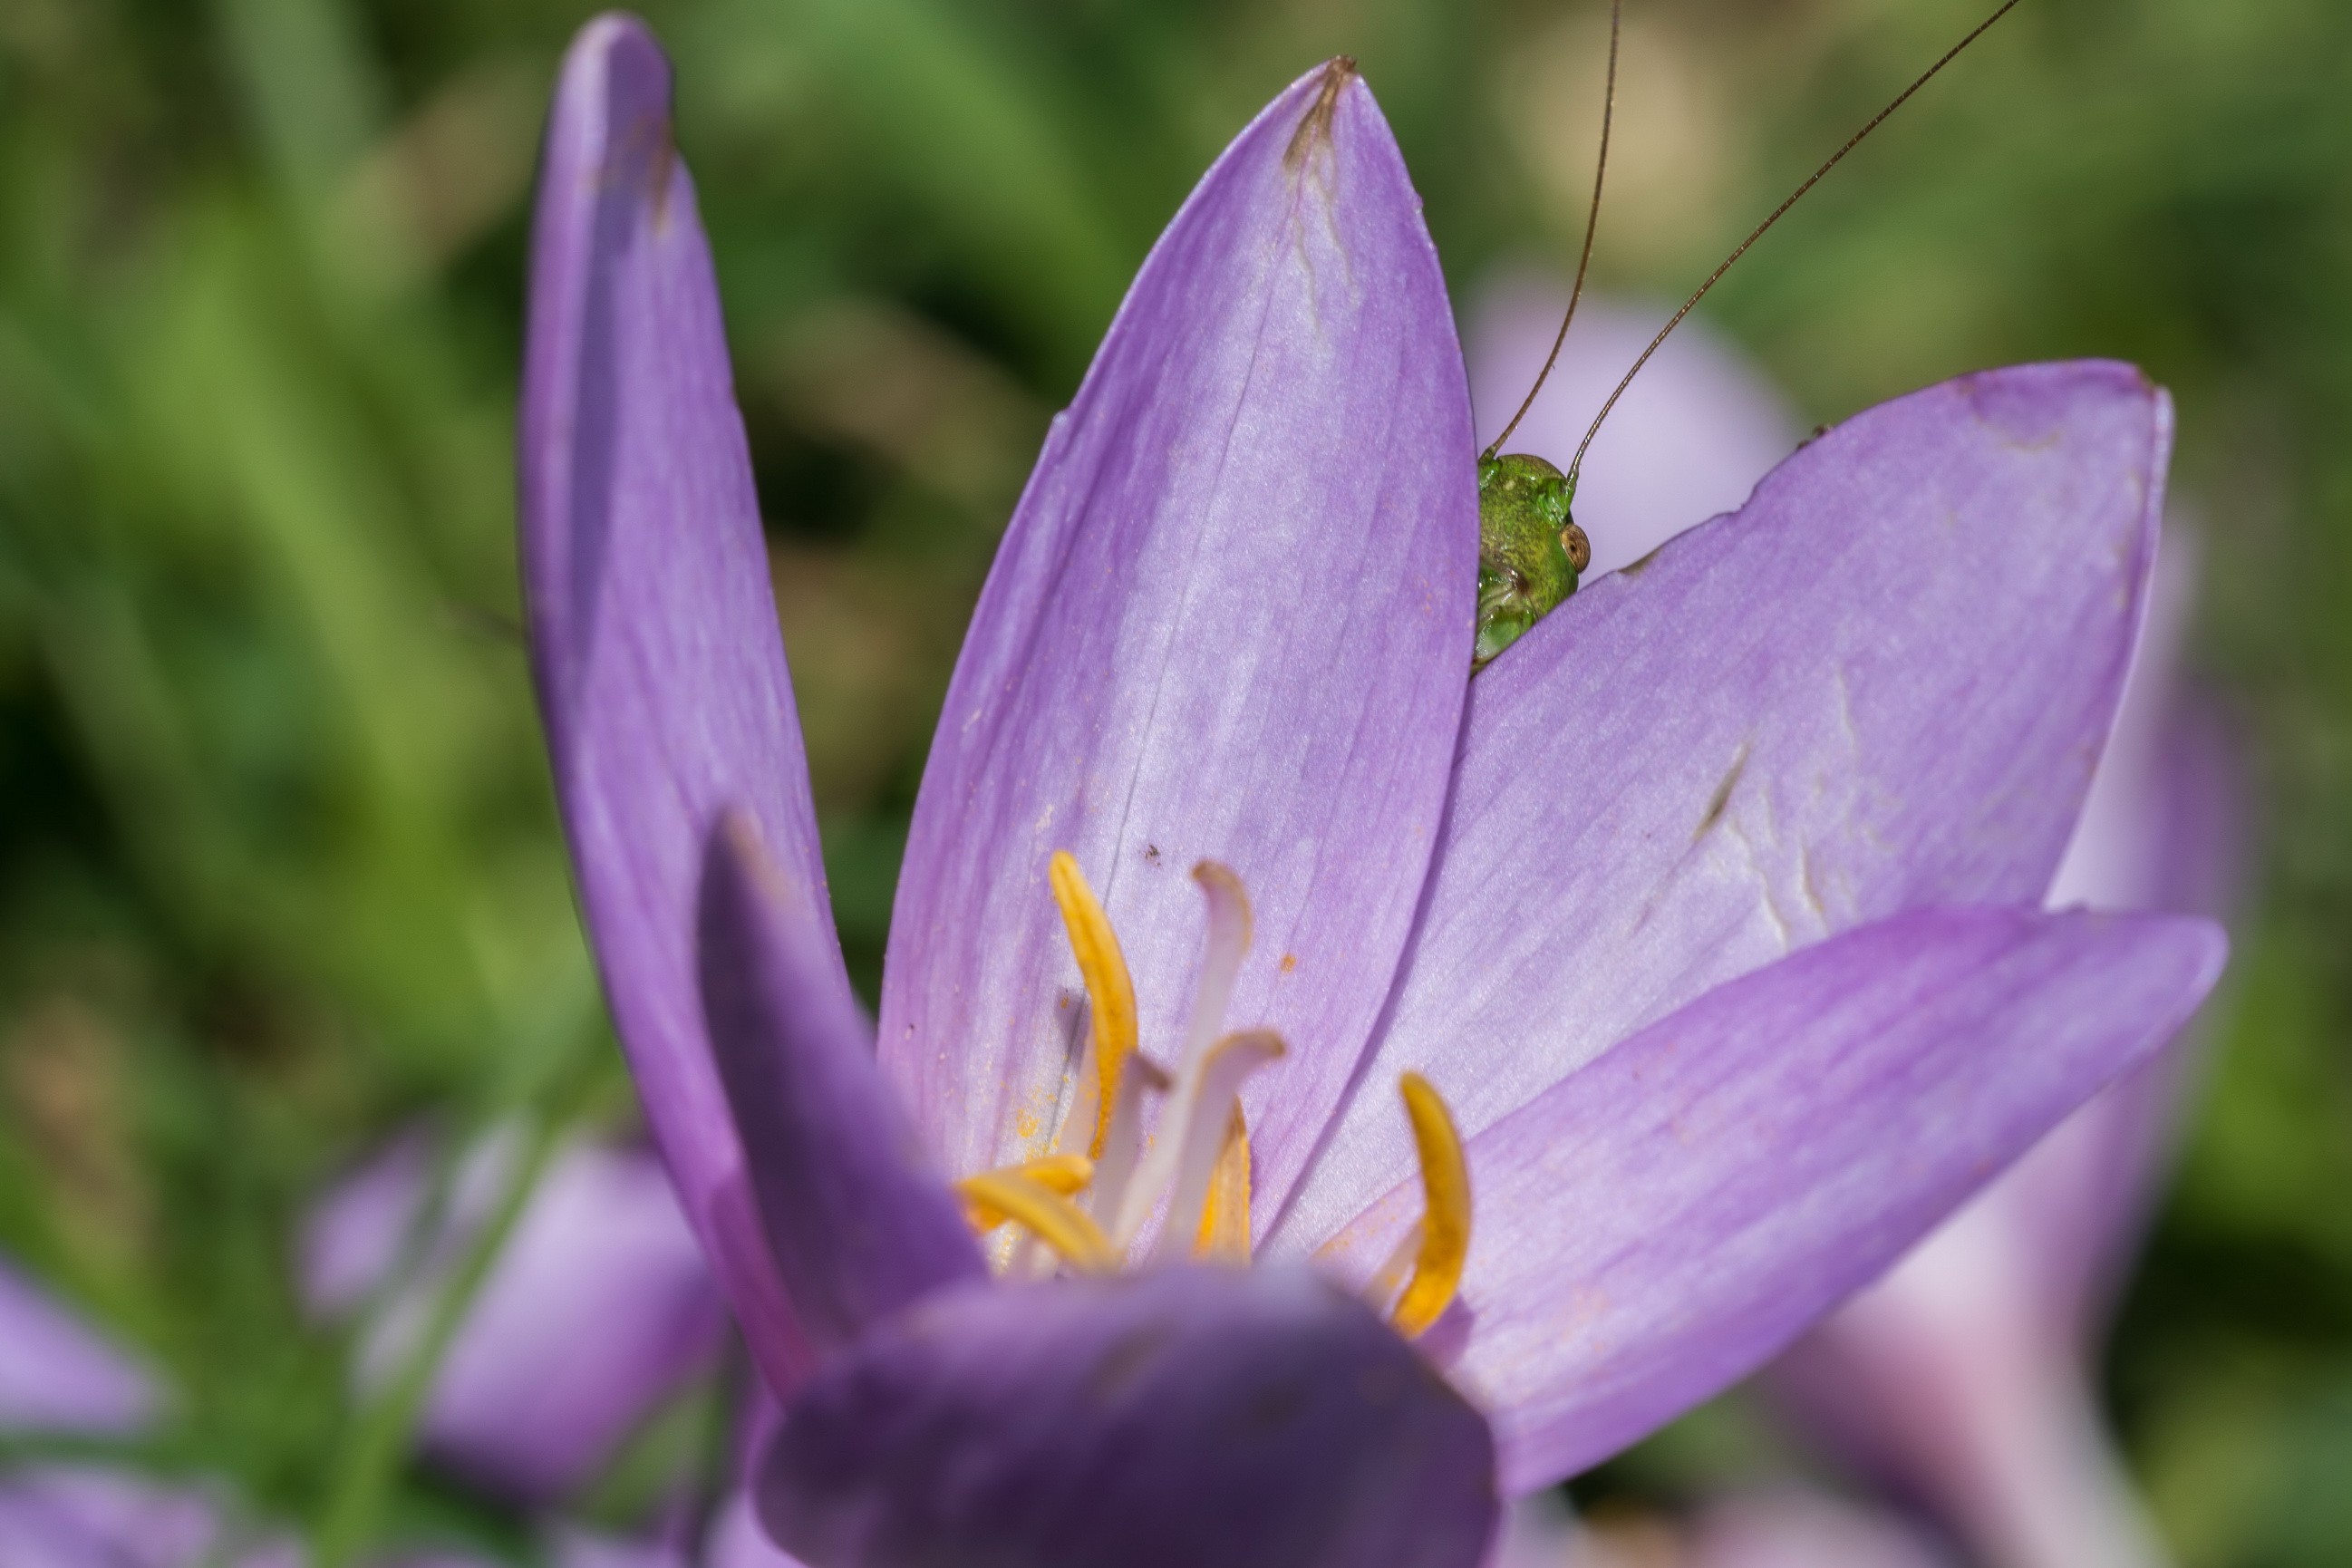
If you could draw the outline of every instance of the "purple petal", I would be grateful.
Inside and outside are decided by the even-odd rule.
[[[656,1405],[712,1366],[726,1333],[727,1317],[667,1173],[647,1152],[581,1143],[562,1149],[548,1164],[445,1353],[421,1422],[421,1440],[437,1460],[492,1489],[530,1501],[548,1501],[588,1481]],[[362,1340],[358,1364],[362,1389],[379,1388],[415,1350],[443,1292],[515,1176],[522,1139],[511,1126],[478,1142],[458,1163],[431,1215],[431,1141],[421,1131],[404,1136],[319,1204],[305,1226],[305,1267],[335,1266],[305,1278],[312,1310],[341,1317],[383,1292]]]
[[[43,1432],[129,1436],[148,1427],[157,1415],[162,1398],[152,1375],[138,1363],[8,1264],[0,1261],[0,1432]]]
[[[565,1524],[553,1531],[548,1559],[551,1568],[689,1568],[687,1557],[677,1547],[663,1542],[611,1537]]]
[[[402,1136],[331,1186],[305,1216],[301,1231],[298,1273],[302,1302],[310,1311],[331,1321],[353,1313],[391,1279],[410,1243],[430,1194],[432,1140],[421,1128]]]
[[[1394,973],[1439,823],[1469,660],[1475,551],[1475,458],[1465,388],[1443,280],[1400,156],[1368,89],[1338,64],[1303,79],[1268,106],[1209,172],[1148,259],[1070,410],[1055,423],[983,593],[933,743],[898,895],[882,1005],[881,1056],[947,1171],[960,1174],[1044,1151],[1084,1035],[1082,991],[1046,889],[1050,852],[1069,848],[1103,898],[1134,971],[1145,1046],[1163,1057],[1181,1040],[1203,929],[1200,895],[1184,873],[1205,858],[1237,870],[1254,901],[1258,945],[1234,994],[1232,1025],[1277,1030],[1294,1055],[1245,1099],[1262,1194],[1284,1189],[1345,1082]]]
[[[1783,1489],[1711,1500],[1687,1524],[1636,1510],[1586,1528],[1574,1520],[1555,1493],[1538,1493],[1514,1502],[1489,1568],[1952,1568],[1949,1560],[1896,1515],[1858,1508],[1821,1493]]]
[[[1689,1553],[1689,1568],[1943,1568],[1948,1560],[1896,1514],[1866,1511],[1827,1496],[1790,1490],[1731,1498],[1709,1504],[1695,1525]]]
[[[2106,1438],[2070,1329],[2036,1310],[2042,1295],[2017,1231],[2000,1222],[2008,1192],[1985,1194],[1876,1284],[1854,1298],[1773,1363],[1770,1384],[1831,1447],[1863,1474],[1921,1502],[1958,1530],[1983,1560],[2031,1568],[2151,1568],[2165,1558]]]
[[[1460,1307],[1428,1337],[1434,1355],[1468,1339],[1453,1373],[1496,1416],[1508,1489],[1526,1491],[1582,1468],[1750,1370],[1835,1301],[1881,1272],[1936,1221],[2102,1084],[2161,1045],[2213,983],[2226,945],[2217,927],[2189,919],[1949,910],[1917,911],[1844,934],[1719,988],[1616,1047],[1469,1142],[1477,1225]],[[1334,1256],[1367,1272],[1419,1210],[1418,1189],[1402,1184],[1342,1236]]]
[[[714,1364],[728,1326],[697,1241],[686,1225],[666,1173],[646,1153],[581,1146],[564,1152],[547,1170],[447,1351],[423,1419],[422,1436],[436,1457],[509,1495],[549,1500],[589,1481],[657,1404]]]
[[[1797,447],[1800,430],[1785,399],[1700,317],[1684,321],[1631,384],[1594,438],[1580,474],[1573,510],[1593,548],[1590,577],[1631,564],[1681,531],[1744,503],[1757,482]],[[1585,294],[1557,364],[1510,441],[1511,449],[1543,456],[1564,468],[1571,460],[1593,416],[1671,312],[1671,305],[1649,308]],[[1537,274],[1506,276],[1480,289],[1464,342],[1480,442],[1491,441],[1527,395],[1553,344],[1567,301],[1566,289]]]
[[[851,995],[830,983],[839,959],[817,887],[786,883],[745,817],[729,815],[712,834],[703,889],[700,947],[705,1007],[722,1079],[749,1155],[760,1215],[796,1318],[820,1352],[835,1348],[933,1290],[987,1272],[958,1205],[929,1169],[872,1056],[870,1029]]]
[[[584,27],[567,57],[547,132],[535,230],[520,445],[523,568],[534,668],[586,923],[655,1135],[763,1371],[786,1386],[806,1361],[751,1215],[741,1155],[703,1031],[691,944],[703,845],[722,804],[749,812],[795,886],[824,886],[804,761],[776,618],[745,441],[733,395],[716,290],[690,181],[671,143],[669,68],[641,23],[609,16]]]
[[[2004,1220],[2031,1253],[2036,1309],[2070,1339],[2085,1340],[2095,1333],[2136,1247],[2168,1164],[2184,1103],[2200,1075],[2204,1027],[2192,1024],[2166,1053],[2116,1083],[2021,1163],[2011,1184],[2019,1188]],[[2135,833],[2117,836],[2111,853],[2136,842],[2145,868],[2115,884],[2136,894],[2139,909],[2226,915],[2240,880],[2242,803],[2238,759],[2214,716],[2193,700],[2176,702],[2148,760],[2153,797]]]
[[[760,1523],[750,1493],[740,1490],[730,1493],[719,1508],[705,1534],[701,1568],[803,1568],[801,1560],[782,1551],[769,1540],[764,1527]]]
[[[2129,1255],[2167,1150],[2200,1030],[2192,1025],[2168,1048],[2103,1091],[1870,1287],[1799,1342],[1772,1369],[1772,1389],[1828,1445],[1858,1467],[1930,1503],[1992,1560],[2022,1563],[2126,1564],[2154,1562],[2151,1531],[2102,1436],[2084,1367],[2105,1303]],[[2168,626],[2177,626],[2186,595],[2164,592],[2170,572],[2160,568],[2156,606],[2116,729],[2053,899],[2159,905],[2172,889],[2187,896],[2179,907],[2220,912],[2235,831],[2229,759],[2194,706],[2169,703]]]
[[[2219,914],[2210,903],[2172,903],[2163,892],[2168,865],[2189,857],[2203,858],[2207,846],[2177,843],[2173,838],[2172,735],[2180,647],[2191,608],[2200,548],[2195,533],[2169,525],[2163,531],[2149,587],[2145,621],[2116,715],[2072,837],[2048,889],[2047,901],[2053,909],[2078,905],[2115,910],[2158,909]],[[2220,819],[2192,825],[2212,838],[2226,836],[2227,820]]]
[[[225,1527],[222,1502],[205,1489],[164,1483],[96,1466],[50,1463],[16,1469],[0,1480],[0,1561],[14,1568],[299,1568],[303,1553],[287,1538],[265,1539]]]
[[[830,1568],[951,1568],[1019,1563],[1069,1568],[1472,1568],[1496,1517],[1490,1439],[1485,1423],[1422,1359],[1358,1300],[1299,1269],[1228,1272],[1177,1268],[1117,1280],[961,1291],[929,1301],[819,1371],[800,1394],[760,1469],[761,1517],[784,1546]]]
[[[2169,402],[2129,366],[2092,363],[2027,367],[1962,378],[1864,413],[1801,450],[1766,479],[1746,509],[1676,538],[1643,566],[1598,580],[1547,618],[1474,682],[1454,795],[1411,955],[1354,1098],[1277,1235],[1286,1249],[1312,1246],[1412,1167],[1411,1145],[1390,1089],[1402,1070],[1423,1071],[1475,1134],[1628,1034],[1718,984],[1839,931],[1927,904],[2039,901],[2072,829],[2127,667],[2152,549],[2169,433]]]

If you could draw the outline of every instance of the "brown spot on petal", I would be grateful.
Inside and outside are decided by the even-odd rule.
[[[1286,166],[1296,170],[1318,143],[1328,143],[1339,92],[1357,75],[1356,60],[1345,56],[1333,58],[1325,67],[1315,102],[1301,121],[1285,153]]]

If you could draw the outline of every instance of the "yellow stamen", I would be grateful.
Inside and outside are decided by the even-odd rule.
[[[1251,1158],[1244,1118],[1237,1100],[1234,1104],[1212,1175],[1194,1249],[1195,1256],[1212,1262],[1246,1265],[1250,1259]]]
[[[1066,1195],[1018,1168],[984,1173],[958,1183],[958,1191],[965,1201],[968,1218],[980,1229],[980,1221],[992,1215],[1022,1225],[1075,1268],[1087,1273],[1109,1273],[1117,1270],[1119,1259],[1099,1226]]]
[[[1424,1186],[1424,1213],[1412,1277],[1391,1316],[1395,1329],[1408,1338],[1419,1335],[1440,1319],[1456,1294],[1465,1267],[1471,1234],[1471,1196],[1465,1159],[1453,1119],[1435,1089],[1418,1072],[1402,1074],[1400,1086],[1417,1146]]]
[[[1084,1156],[1062,1152],[986,1173],[1024,1177],[1065,1197],[1072,1196],[1090,1184],[1094,1173],[1094,1163]],[[982,1204],[966,1191],[966,1216],[974,1232],[983,1234],[1007,1222],[1014,1216]]]
[[[1111,924],[1071,854],[1056,851],[1050,861],[1049,880],[1091,1002],[1091,1036],[1097,1079],[1096,1125],[1087,1151],[1091,1158],[1100,1159],[1117,1100],[1117,1090],[1127,1058],[1136,1048],[1138,1035],[1136,998],[1130,975]]]

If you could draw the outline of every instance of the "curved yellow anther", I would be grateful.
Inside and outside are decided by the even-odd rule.
[[[1213,1168],[1194,1247],[1194,1256],[1217,1263],[1247,1264],[1250,1259],[1251,1163],[1245,1121],[1238,1100],[1234,1101]]]
[[[1424,1187],[1424,1212],[1412,1279],[1391,1315],[1394,1328],[1408,1338],[1416,1336],[1433,1325],[1454,1300],[1464,1270],[1471,1235],[1471,1198],[1466,1163],[1452,1115],[1433,1088],[1418,1072],[1402,1074],[1400,1086],[1417,1146]]]
[[[1112,926],[1069,851],[1056,851],[1049,863],[1049,880],[1091,1002],[1091,1035],[1098,1084],[1095,1128],[1087,1151],[1092,1159],[1101,1158],[1122,1071],[1138,1041],[1137,1009],[1132,981]]]
[[[1089,1184],[1094,1173],[1094,1163],[1082,1155],[1058,1153],[986,1173],[990,1176],[1017,1176],[1032,1181],[1064,1197],[1073,1196]],[[975,1232],[985,1233],[1014,1217],[1009,1214],[988,1206],[971,1194],[968,1183],[959,1184],[965,1197],[966,1217]]]
[[[1098,1225],[1063,1194],[1016,1167],[975,1175],[956,1184],[966,1204],[967,1217],[978,1230],[994,1227],[980,1223],[993,1216],[993,1224],[1009,1220],[1023,1226],[1075,1268],[1087,1273],[1109,1273],[1117,1270],[1120,1259]]]

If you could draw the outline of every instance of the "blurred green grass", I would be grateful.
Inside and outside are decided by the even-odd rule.
[[[11,0],[0,9],[0,1245],[159,1360],[184,1393],[153,1458],[228,1471],[267,1509],[310,1520],[354,1429],[339,1344],[302,1325],[287,1280],[289,1227],[308,1193],[389,1130],[427,1111],[461,1127],[521,1110],[626,1122],[626,1100],[575,926],[515,626],[510,446],[529,181],[548,83],[581,8],[537,0]],[[2092,353],[2137,359],[2179,398],[2179,492],[2207,534],[2195,656],[2244,735],[2258,847],[2212,1089],[2113,1347],[2113,1387],[2131,1456],[2186,1563],[2275,1568],[2352,1561],[2341,1480],[2352,1439],[2352,13],[2334,0],[2030,0],[1760,246],[1707,307],[1820,419],[1983,364]],[[710,0],[646,8],[678,58],[684,148],[712,230],[845,937],[862,984],[874,984],[905,820],[961,626],[1050,411],[1066,401],[1133,267],[1205,163],[1278,86],[1330,53],[1358,57],[1412,165],[1458,298],[1496,260],[1571,255],[1599,68],[1599,5],[1346,0]],[[1596,265],[1613,289],[1676,296],[1827,149],[1974,19],[1975,0],[1664,0],[1633,8],[1619,163]],[[404,1475],[397,1513],[519,1539],[427,1476]],[[1698,1440],[1661,1449],[1669,1489],[1746,1462]]]

